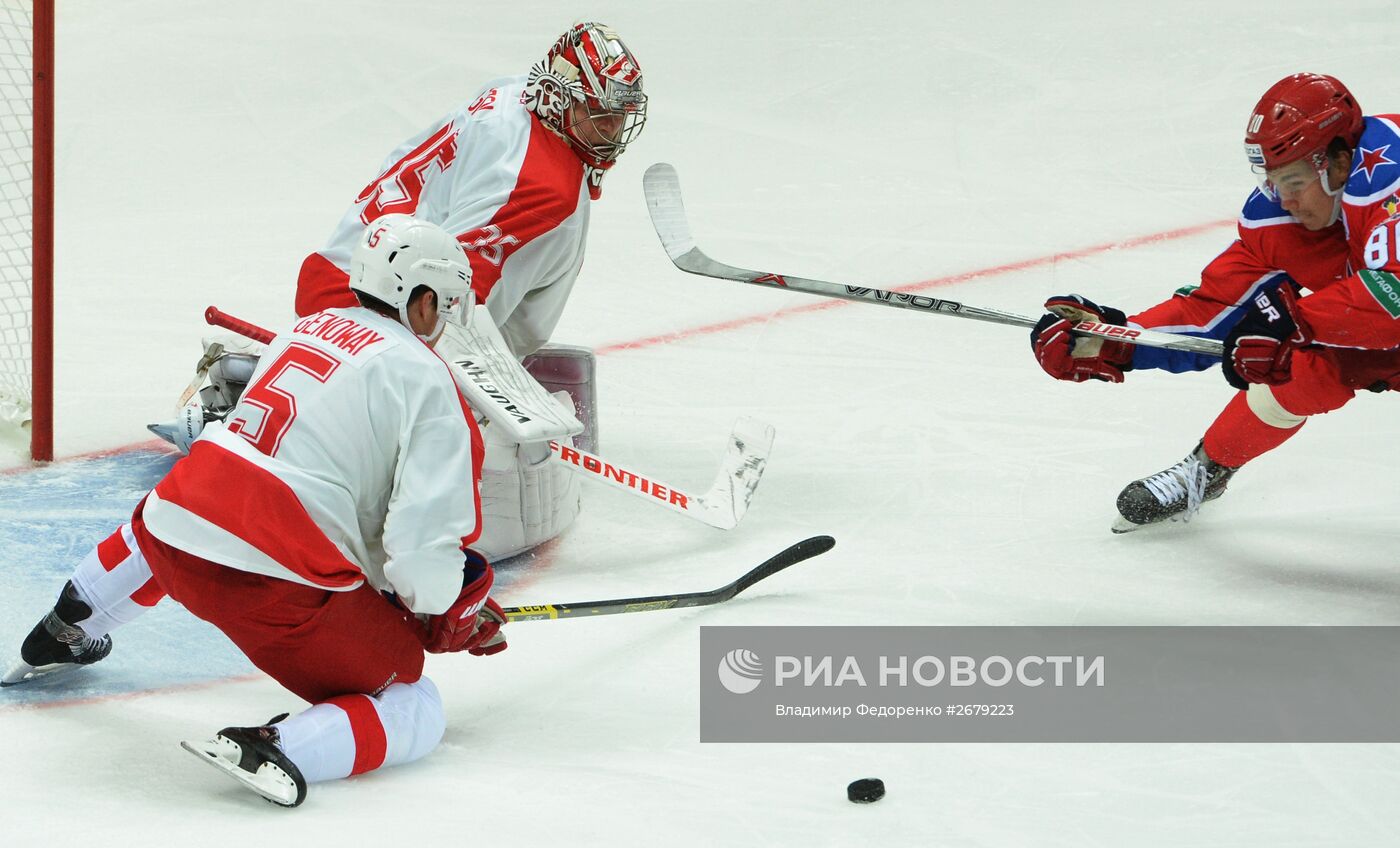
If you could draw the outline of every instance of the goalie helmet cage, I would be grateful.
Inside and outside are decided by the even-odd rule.
[[[53,250],[53,132],[54,0],[0,0],[0,419],[12,426],[29,426],[31,460],[46,461],[53,459],[53,303],[52,280]]]

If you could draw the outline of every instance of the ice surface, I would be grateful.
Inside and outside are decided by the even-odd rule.
[[[0,695],[3,844],[332,844],[548,842],[555,845],[1290,846],[1395,844],[1400,838],[1395,745],[699,745],[698,627],[745,624],[1400,624],[1400,575],[1395,572],[1395,397],[1365,395],[1237,476],[1228,495],[1187,526],[1114,538],[1107,531],[1119,487],[1184,457],[1231,392],[1217,375],[1132,374],[1123,386],[1055,384],[1035,368],[1021,330],[819,300],[679,274],[656,242],[641,195],[641,173],[655,160],[677,165],[697,240],[720,262],[887,288],[920,285],[942,297],[1026,313],[1048,295],[1076,291],[1132,311],[1165,297],[1225,246],[1250,180],[1239,135],[1257,94],[1283,74],[1309,69],[1340,75],[1370,111],[1394,110],[1393,48],[1400,26],[1389,4],[1364,1],[1330,17],[1316,4],[984,2],[606,2],[196,3],[75,0],[58,4],[58,454],[69,457],[142,442],[191,376],[209,303],[275,328],[289,319],[294,274],[393,146],[497,75],[524,71],[567,24],[585,15],[613,23],[642,60],[652,101],[646,133],[609,176],[594,212],[589,257],[556,339],[599,348],[602,453],[697,491],[712,479],[731,420],[746,413],[773,422],[779,434],[767,473],[743,525],[725,534],[592,486],[579,524],[537,556],[505,567],[505,604],[713,589],[800,537],[829,532],[839,546],[717,608],[512,626],[510,651],[496,658],[432,657],[451,725],[442,748],[421,763],[322,787],[296,812],[275,810],[190,761],[175,742],[298,707],[296,700],[250,669],[219,636],[172,607],[118,632],[111,659],[43,692]],[[0,643],[10,652],[49,603],[73,561],[121,520],[170,459],[149,449],[0,476],[0,537],[7,549]],[[847,803],[843,787],[862,776],[881,776],[890,794],[874,806]]]

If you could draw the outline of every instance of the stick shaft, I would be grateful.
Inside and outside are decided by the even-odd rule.
[[[941,314],[1000,324],[1029,328],[1036,326],[1037,318],[922,295],[850,285],[735,267],[715,261],[696,245],[686,217],[677,174],[670,164],[658,163],[650,167],[644,177],[644,190],[654,227],[671,260],[680,270],[697,275],[839,299],[927,313]],[[1101,337],[1134,344],[1220,356],[1224,346],[1217,340],[1090,322],[1080,322],[1072,328],[1076,335]]]
[[[755,583],[784,569],[830,550],[836,544],[831,536],[815,536],[794,544],[725,586],[706,592],[648,596],[576,603],[555,603],[507,607],[503,609],[508,622],[547,620],[706,606],[728,601]]]
[[[265,344],[269,343],[274,337],[273,333],[256,325],[225,313],[213,306],[209,306],[205,312],[205,319],[208,324],[225,328],[258,342]]]

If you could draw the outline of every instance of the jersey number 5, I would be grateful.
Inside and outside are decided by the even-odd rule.
[[[302,372],[323,383],[334,373],[341,363],[326,353],[299,343],[292,343],[273,363],[258,380],[247,388],[239,404],[239,414],[228,423],[228,431],[247,440],[255,449],[269,456],[275,456],[282,440],[297,416],[296,399],[293,393],[276,384],[292,370]],[[250,421],[249,413],[254,410],[262,412]],[[245,405],[253,409],[244,409]]]

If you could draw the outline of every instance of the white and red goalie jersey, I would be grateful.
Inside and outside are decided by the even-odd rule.
[[[477,538],[481,526],[478,492],[482,439],[444,362],[403,325],[365,308],[326,309],[304,318],[269,344],[247,389],[224,425],[211,424],[149,496],[144,507],[144,523],[153,537],[189,553],[240,570],[337,591],[356,589],[366,580],[377,589],[394,592],[415,613],[439,614],[455,603],[463,583],[464,548]]]
[[[298,315],[355,303],[347,287],[350,253],[366,225],[386,213],[406,213],[439,225],[457,237],[468,250],[477,302],[485,304],[516,357],[525,357],[547,342],[556,325],[583,262],[589,211],[589,196],[584,166],[567,142],[548,128],[520,103],[525,76],[495,79],[477,97],[396,148],[388,157],[380,174],[361,191],[324,248],[305,259],[299,275],[295,307]]]

